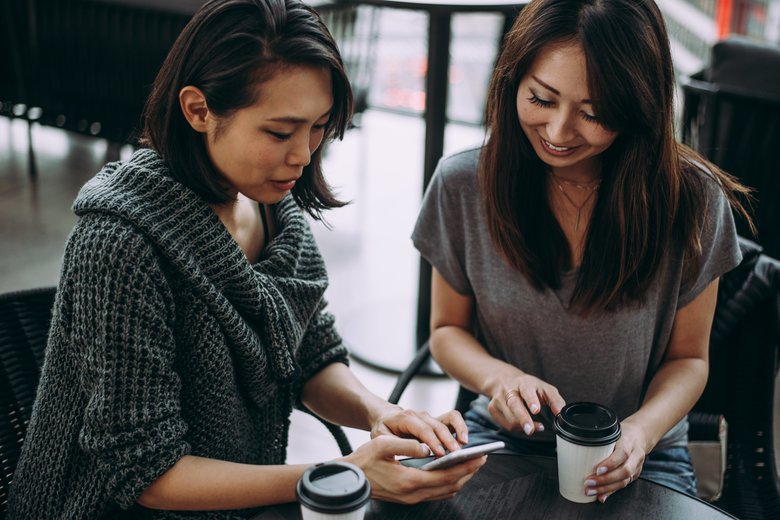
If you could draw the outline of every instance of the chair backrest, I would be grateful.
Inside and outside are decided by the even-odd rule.
[[[11,117],[20,116],[24,114],[15,112],[16,107],[27,103],[27,90],[25,68],[29,62],[29,47],[25,39],[29,25],[28,10],[22,2],[4,1],[0,3],[0,115]]]
[[[717,43],[713,48],[710,66],[683,84],[684,100],[682,128],[682,140],[714,163],[740,180],[755,189],[756,205],[754,215],[758,230],[757,240],[770,256],[780,258],[780,233],[776,232],[780,224],[780,155],[776,151],[780,138],[780,45],[759,43],[743,38],[733,37]],[[737,222],[740,234],[750,237],[748,227],[742,222]]]
[[[727,459],[722,494],[715,504],[742,519],[780,518],[780,483],[776,469],[773,428],[775,408],[774,398],[780,346],[780,262],[762,253],[757,245],[742,238],[740,242],[744,257],[740,266],[722,277],[710,341],[710,374],[704,393],[695,406],[694,411],[723,415],[728,423]]]
[[[42,367],[55,295],[55,287],[47,287],[4,294],[0,296],[0,518],[5,516],[9,488],[27,429]]]
[[[29,34],[32,59],[28,77],[30,106],[40,109],[39,123],[104,138],[117,143],[134,144],[140,127],[143,106],[157,72],[171,46],[191,15],[161,3],[159,7],[101,0],[31,0],[28,4],[35,24]]]

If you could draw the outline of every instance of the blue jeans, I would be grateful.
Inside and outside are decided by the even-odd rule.
[[[697,484],[689,452],[687,447],[673,447],[665,449],[652,451],[646,458],[641,473],[641,477],[695,497]],[[555,456],[555,444],[549,442],[529,441],[510,435],[503,431],[497,429],[491,424],[474,411],[470,410],[464,415],[469,432],[469,445],[498,441],[503,441],[508,449],[502,451],[523,455]]]

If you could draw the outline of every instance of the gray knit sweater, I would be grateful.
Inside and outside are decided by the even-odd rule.
[[[149,511],[134,504],[141,492],[185,454],[253,464],[284,464],[290,413],[304,382],[329,362],[346,362],[346,351],[322,300],[327,283],[324,264],[301,210],[288,195],[276,208],[278,234],[265,250],[259,263],[252,267],[218,218],[197,195],[170,177],[161,156],[150,150],[138,150],[127,163],[111,163],[82,188],[73,206],[80,219],[68,240],[41,382],[10,496],[10,518],[164,518],[185,517],[230,518],[251,516],[253,510],[195,514]]]

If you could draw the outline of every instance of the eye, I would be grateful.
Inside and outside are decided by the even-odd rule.
[[[268,130],[267,133],[277,139],[281,141],[285,141],[289,140],[292,134],[281,133]]]
[[[532,103],[539,106],[544,108],[548,108],[552,106],[554,102],[546,100],[545,100],[539,97],[534,93],[532,91],[532,95],[528,100]]]
[[[324,124],[317,124],[312,127],[314,131],[320,132],[318,131],[324,131],[327,126],[327,123],[322,123]]]
[[[588,122],[600,124],[600,120],[597,116],[590,114],[586,112],[581,112],[581,115],[584,120]]]

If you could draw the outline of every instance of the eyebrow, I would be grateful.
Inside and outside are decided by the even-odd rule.
[[[532,75],[531,77],[542,86],[555,94],[560,96],[560,92],[558,90],[541,80],[536,76]],[[583,99],[580,103],[587,104],[593,104],[591,99]]]
[[[291,116],[280,116],[282,117],[269,118],[268,121],[279,122],[291,124],[304,124],[309,122],[307,119],[299,117]],[[332,108],[330,108],[323,114],[315,119],[315,121],[319,120],[331,114]]]

